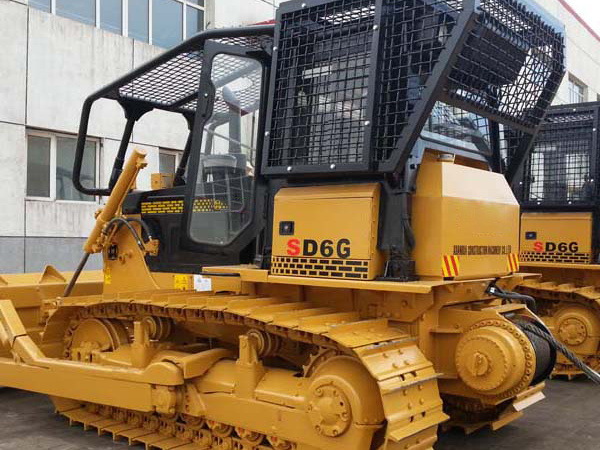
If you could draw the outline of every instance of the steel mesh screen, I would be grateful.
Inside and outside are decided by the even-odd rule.
[[[181,112],[195,112],[197,105],[198,88],[203,61],[203,51],[204,41],[200,41],[195,48],[189,48],[175,55],[164,62],[141,73],[117,89],[107,97],[117,99],[126,99],[145,102],[157,108]],[[237,45],[259,50],[272,43],[272,38],[268,36],[261,36],[257,37],[235,37],[214,39],[214,41],[230,45]],[[220,76],[224,81],[235,72],[243,69],[241,62],[236,64],[232,58],[232,63],[227,69],[221,68]]]
[[[471,33],[452,70],[447,87],[449,98],[470,104],[484,113],[493,114],[523,127],[534,128],[539,125],[556,91],[561,81],[564,64],[564,38],[562,34],[544,22],[541,16],[523,7],[521,3],[515,0],[481,0],[481,13],[477,18],[477,26]]]
[[[298,171],[328,172],[332,170],[393,170],[412,147],[434,99],[520,131],[508,133],[504,128],[492,137],[506,141],[521,139],[524,133],[533,134],[556,91],[564,72],[564,39],[561,27],[527,0],[482,0],[476,11],[466,11],[463,0],[309,0],[288,3],[278,17],[279,31],[272,89],[272,103],[265,163],[266,170],[276,174],[302,166]]]
[[[416,107],[422,100],[423,90],[455,26],[462,4],[461,0],[430,1],[416,0],[408,0],[400,2],[392,0],[384,0],[384,11],[382,19],[382,46],[380,64],[378,104],[376,108],[377,123],[374,129],[375,146],[374,159],[378,161],[388,160],[397,147],[397,141],[401,138]]]
[[[593,110],[587,111],[575,111],[550,114],[537,138],[533,149],[525,165],[522,189],[520,193],[523,204],[546,205],[550,206],[571,205],[589,205],[594,203],[597,192],[596,176],[593,172],[595,152],[593,147],[594,143],[594,127],[595,115]]]
[[[365,141],[365,123],[367,119],[367,105],[375,7],[375,0],[338,0],[315,6],[302,8],[282,15],[277,55],[270,141],[267,166],[327,165],[343,163],[357,163],[362,161]]]

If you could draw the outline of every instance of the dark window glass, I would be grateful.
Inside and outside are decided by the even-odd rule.
[[[183,33],[182,12],[182,4],[173,0],[153,0],[153,31],[152,44],[165,48],[169,48],[174,46],[181,42]]]
[[[204,11],[191,7],[187,6],[186,29],[186,38],[190,38],[199,32],[203,30],[204,26]]]
[[[91,25],[95,25],[96,19],[95,8],[96,10],[95,0],[56,0],[56,14],[79,21]]]
[[[56,200],[62,200],[85,201],[94,201],[94,197],[83,194],[76,190],[72,182],[72,174],[74,162],[76,146],[76,138],[57,137],[57,144],[56,167]],[[96,186],[96,143],[92,141],[86,141],[81,173],[81,180],[83,185],[90,188]]]
[[[141,41],[148,42],[149,40],[149,9],[148,0],[129,0],[128,5],[128,36]]]
[[[167,173],[174,174],[176,169],[176,155],[169,153],[159,153],[159,173]]]
[[[204,7],[204,0],[188,0],[188,3],[191,3]]]
[[[262,77],[262,65],[255,60],[241,57],[221,54],[214,57],[212,67],[212,82],[216,89],[212,116],[205,122],[203,135],[202,150],[197,168],[189,170],[197,170],[194,201],[188,205],[191,216],[188,232],[190,237],[196,242],[222,246],[231,243],[252,222],[254,199],[254,176],[257,157],[256,150],[256,139],[259,115],[258,103],[261,97]],[[199,203],[200,208],[192,207]]]
[[[50,138],[34,136],[28,136],[27,165],[27,195],[33,197],[50,197],[50,150],[51,142]]]
[[[100,0],[100,25],[103,29],[120,34],[122,33],[122,0]]]
[[[47,12],[51,12],[51,0],[29,0],[29,5],[37,9],[39,9]]]

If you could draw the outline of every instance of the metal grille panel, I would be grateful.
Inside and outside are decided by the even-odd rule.
[[[452,71],[447,89],[449,97],[454,100],[467,103],[486,113],[505,119],[514,124],[533,129],[540,124],[554,96],[547,94],[556,92],[562,79],[564,67],[564,36],[548,25],[530,4],[526,10],[521,2],[514,0],[481,0],[481,13],[477,18],[477,26],[471,33]]]
[[[600,105],[591,108],[584,106],[569,108],[562,107],[550,111],[544,125],[535,142],[534,147],[525,165],[523,177],[518,194],[523,205],[556,206],[578,205],[583,206],[595,204],[598,193],[596,167],[597,144],[596,133],[597,110]]]
[[[458,16],[462,8],[462,0],[429,1],[417,0],[396,1],[392,0],[384,0],[384,15],[382,19],[382,49],[380,66],[379,89],[377,112],[377,124],[374,131],[376,146],[374,157],[376,161],[386,161],[397,148],[398,140],[402,137],[417,106],[423,99],[424,89],[456,24]]]
[[[365,122],[367,118],[367,98],[375,7],[375,0],[340,0],[305,8],[282,15],[273,103],[272,132],[270,137],[271,147],[266,165],[271,166],[322,165],[341,163],[356,163],[362,161],[365,138]]]
[[[194,46],[193,41],[189,41],[188,48],[184,48],[167,58],[163,62],[137,74],[125,83],[114,88],[106,97],[118,100],[131,100],[145,102],[156,108],[179,112],[188,112],[192,113],[196,111],[200,76],[203,64],[204,53],[203,49],[204,41]],[[268,36],[257,36],[259,37],[220,38],[211,40],[224,44],[243,46],[252,49],[259,50],[272,45],[272,38]],[[227,80],[231,74],[244,69],[243,63],[233,64],[225,70],[224,66],[215,78],[218,82],[219,79]],[[256,84],[260,87],[260,81]]]
[[[459,0],[309,0],[284,3],[278,16],[272,99],[263,167],[267,173],[353,171],[394,171],[407,157],[437,100],[503,124],[522,133],[534,134],[564,75],[564,39],[562,26],[528,0],[482,0],[479,8],[473,9],[473,3]],[[513,139],[520,139],[524,135],[512,134]]]
[[[302,276],[324,278],[368,279],[370,270],[370,261],[366,260],[338,260],[317,258],[289,257],[285,257],[273,256],[271,271],[273,275],[281,275]]]
[[[529,252],[525,251],[520,253],[520,259],[521,263],[531,262],[530,263],[538,262],[557,263],[580,264],[590,264],[592,260],[592,253],[549,253]]]

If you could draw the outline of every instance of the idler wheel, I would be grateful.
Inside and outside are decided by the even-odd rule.
[[[600,320],[598,320],[596,313],[592,310],[583,306],[570,306],[559,311],[556,315],[555,321],[557,333],[557,337],[565,344],[572,347],[580,346],[589,340],[600,336]]]
[[[314,386],[309,395],[308,412],[311,422],[317,431],[328,437],[336,437],[341,435],[349,428],[352,415],[348,399],[341,389],[332,384]]]

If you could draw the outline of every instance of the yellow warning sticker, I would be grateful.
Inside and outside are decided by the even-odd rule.
[[[460,257],[455,255],[444,255],[442,259],[442,273],[445,278],[453,278],[458,276],[460,272]]]
[[[186,274],[175,274],[174,277],[174,287],[175,289],[184,290],[189,290],[190,288],[190,276]]]
[[[104,270],[104,284],[109,285],[112,283],[112,278],[110,270],[107,266]]]
[[[509,254],[508,257],[508,268],[509,272],[513,272],[511,273],[518,272],[520,269],[520,265],[519,258],[518,254]]]

